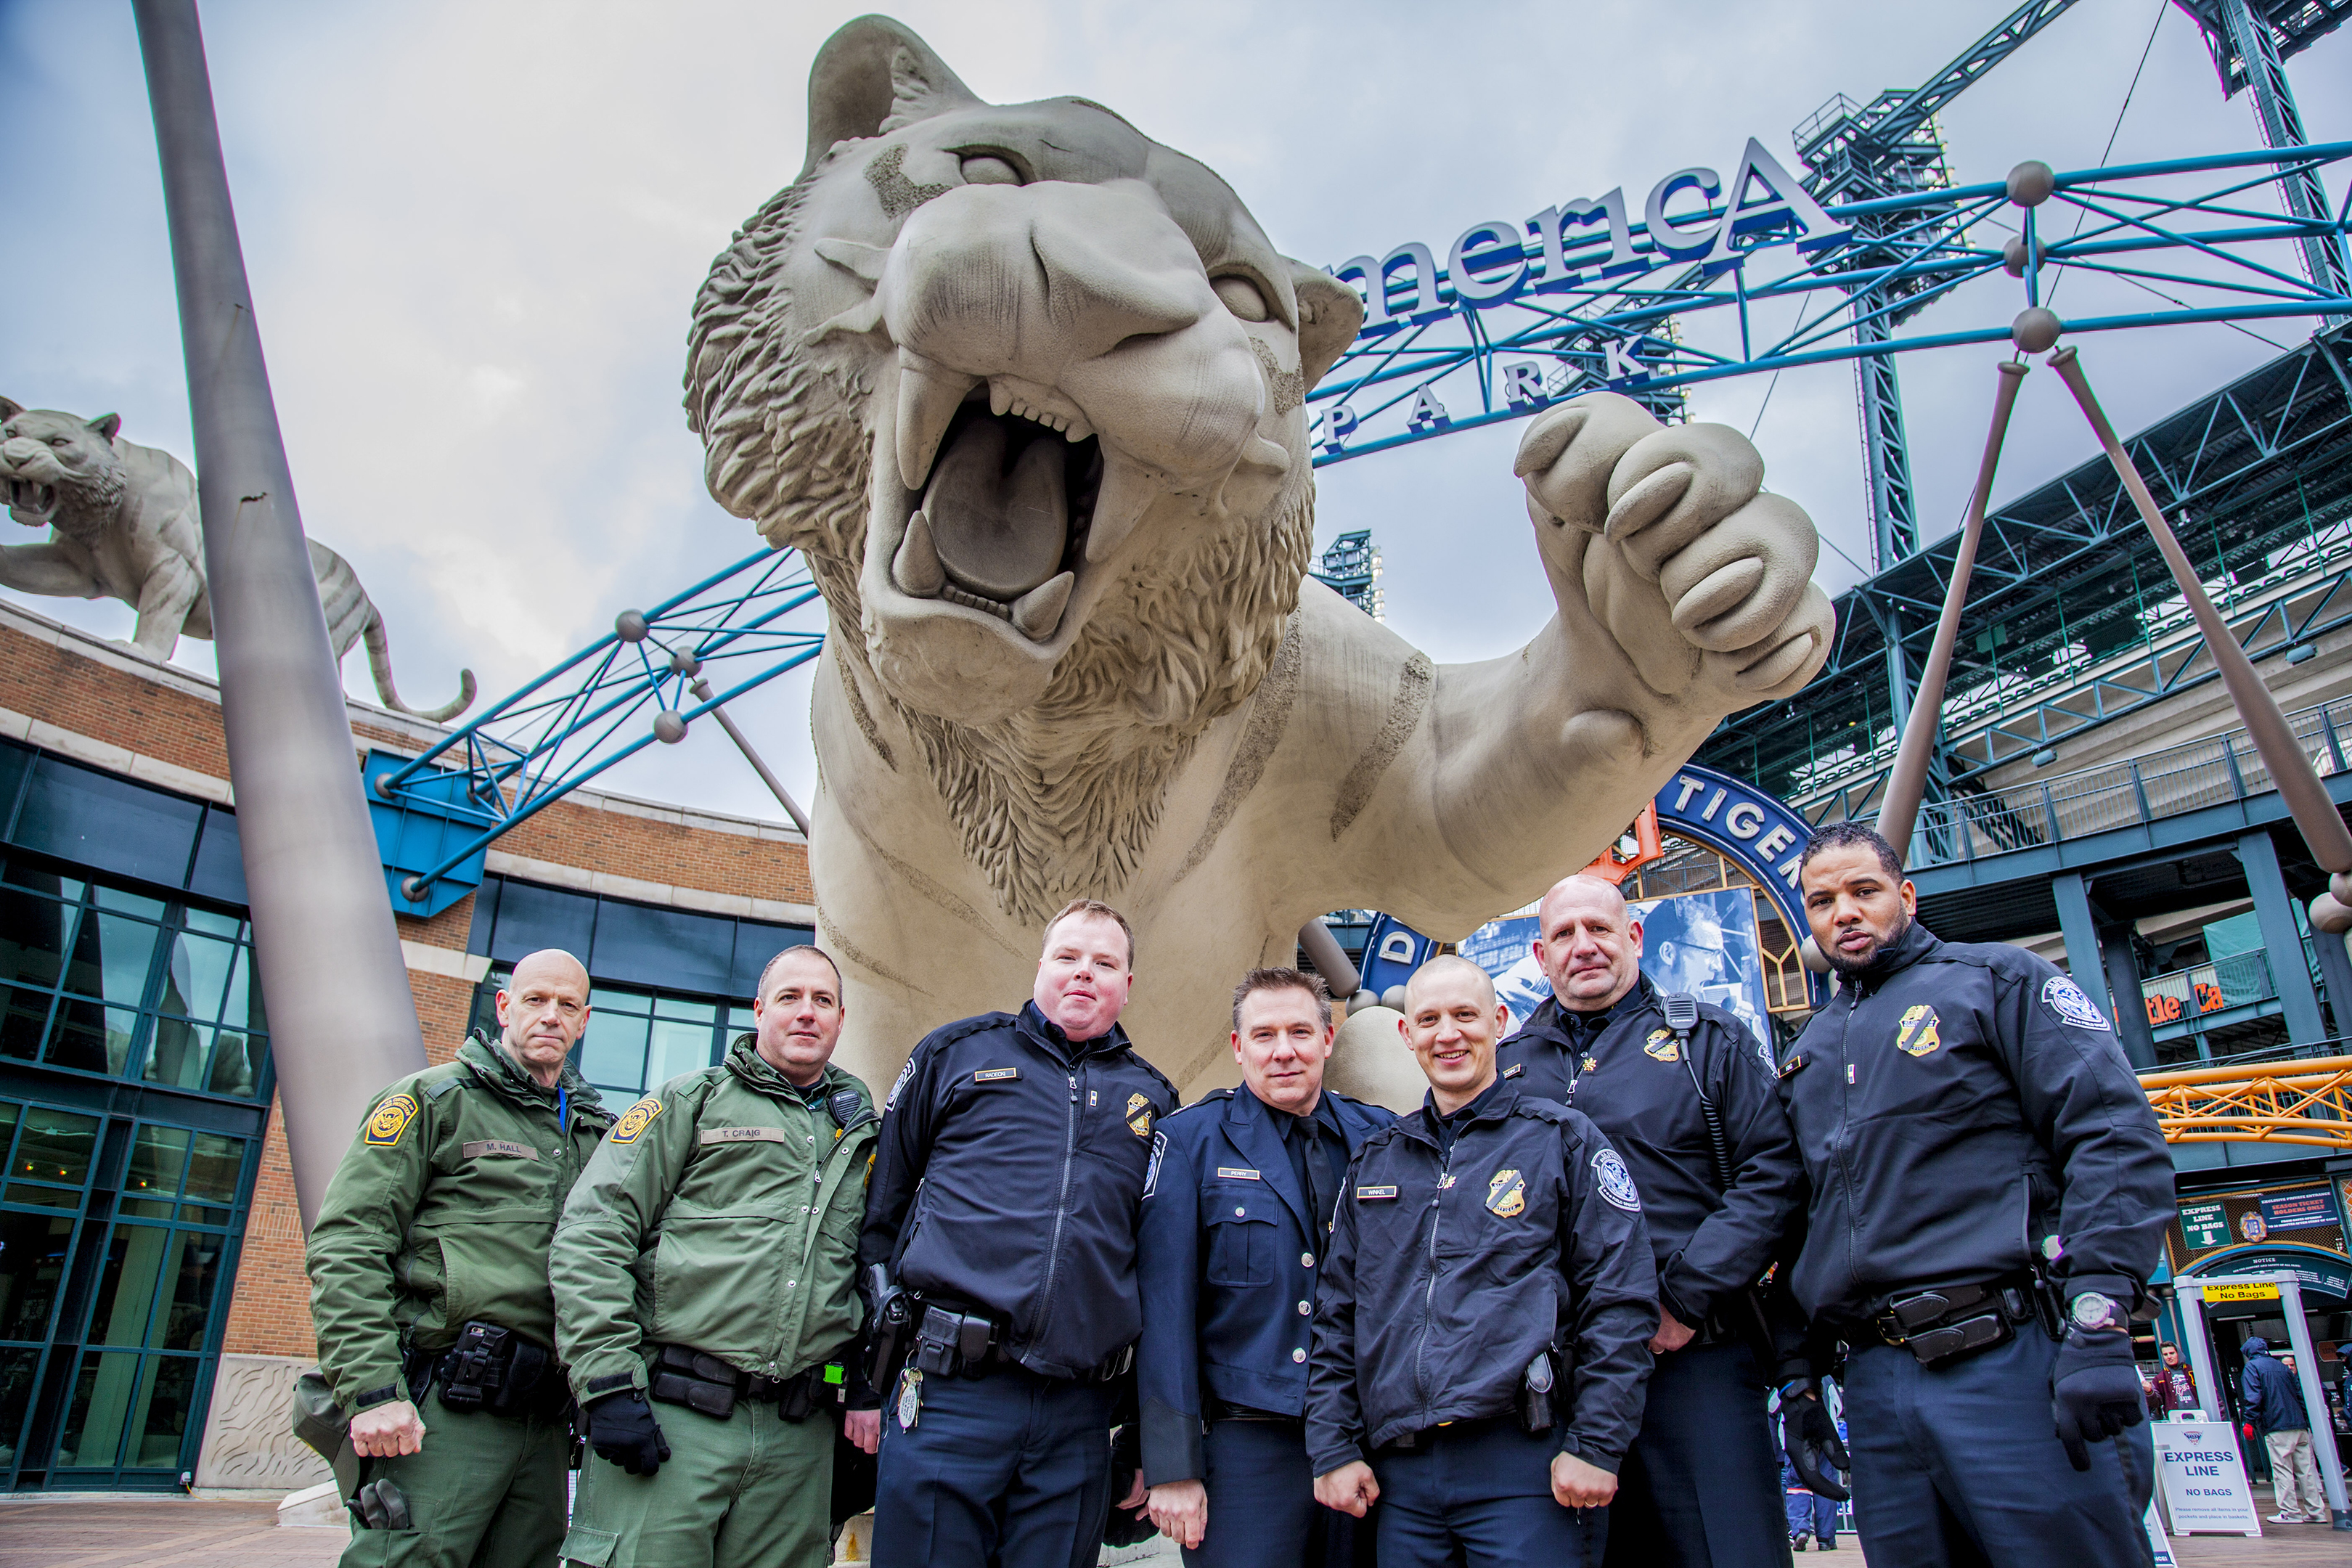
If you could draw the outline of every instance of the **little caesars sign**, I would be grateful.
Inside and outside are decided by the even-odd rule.
[[[1499,219],[1474,223],[1454,239],[1442,271],[1431,247],[1415,240],[1398,246],[1381,258],[1360,255],[1328,269],[1336,279],[1355,280],[1365,294],[1366,313],[1360,338],[1370,338],[1462,311],[1494,309],[1528,295],[1570,291],[1611,292],[1661,267],[1696,267],[1703,279],[1740,264],[1751,249],[1789,243],[1809,257],[1850,237],[1755,138],[1750,138],[1728,183],[1711,168],[1693,167],[1669,174],[1651,189],[1636,223],[1622,186],[1600,197],[1549,205],[1519,224]],[[1504,400],[1516,405],[1539,403],[1573,383],[1546,386],[1541,366],[1529,362],[1502,366]],[[1646,372],[1631,353],[1640,341],[1637,328],[1621,340],[1606,341],[1604,384],[1637,378]],[[1355,426],[1355,416],[1339,406],[1329,410],[1319,438],[1336,447]],[[1414,408],[1408,422],[1445,417],[1433,406]]]

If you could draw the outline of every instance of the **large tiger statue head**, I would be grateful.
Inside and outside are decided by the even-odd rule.
[[[830,605],[836,652],[916,729],[932,772],[967,826],[1008,910],[1048,911],[1061,889],[1114,883],[1156,812],[1160,784],[1202,727],[1244,700],[1267,669],[1307,562],[1313,521],[1305,395],[1352,340],[1363,310],[1352,289],[1279,254],[1225,182],[1096,103],[1070,97],[1003,107],[982,102],[911,30],[872,16],[848,24],[824,45],[811,72],[808,158],[797,180],[757,211],[716,261],[694,307],[685,399],[714,498],[776,544],[801,548]],[[1059,870],[1002,842],[1009,812],[1011,837],[1066,839]]]
[[[115,440],[121,420],[111,413],[92,420],[54,410],[29,409],[0,396],[0,497],[13,520],[29,529],[55,529],[62,535],[88,542],[97,540],[113,522],[130,485]]]

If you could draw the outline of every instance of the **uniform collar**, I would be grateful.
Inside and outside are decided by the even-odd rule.
[[[756,1036],[747,1032],[736,1037],[725,1058],[725,1067],[748,1086],[774,1098],[788,1098],[814,1109],[822,1109],[831,1094],[850,1086],[844,1075],[828,1061],[817,1081],[804,1088],[793,1082],[756,1051]]]
[[[1436,1142],[1438,1121],[1444,1121],[1454,1122],[1458,1133],[1475,1122],[1498,1119],[1507,1114],[1516,1104],[1518,1095],[1517,1088],[1498,1075],[1495,1081],[1472,1100],[1449,1116],[1441,1117],[1434,1106],[1433,1090],[1425,1092],[1419,1128],[1430,1142]]]
[[[1635,984],[1608,1007],[1596,1012],[1576,1013],[1561,1006],[1556,994],[1548,997],[1534,1012],[1519,1034],[1548,1036],[1565,1047],[1571,1039],[1596,1037],[1617,1020],[1657,1008],[1657,990],[1645,973],[1637,971]]]
[[[1895,942],[1882,949],[1854,979],[1856,985],[1865,994],[1881,988],[1894,976],[1943,945],[1915,916],[1903,933]]]
[[[1086,1056],[1111,1054],[1130,1048],[1130,1042],[1122,1026],[1115,1022],[1106,1035],[1082,1042],[1072,1042],[1061,1027],[1047,1018],[1033,999],[1024,1004],[1017,1019],[1020,1029],[1065,1062],[1073,1063]]]
[[[477,1029],[460,1047],[457,1058],[472,1069],[478,1078],[505,1097],[523,1102],[557,1103],[560,1089],[570,1100],[587,1109],[601,1109],[601,1099],[567,1059],[556,1086],[541,1087],[509,1053],[501,1043],[493,1040],[484,1032]]]

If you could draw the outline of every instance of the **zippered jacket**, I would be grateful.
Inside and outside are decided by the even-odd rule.
[[[1943,942],[1916,921],[1816,1015],[1782,1065],[1780,1085],[1811,1182],[1807,1237],[1791,1281],[1801,1305],[1827,1328],[1853,1334],[1893,1295],[1909,1289],[1991,1280],[2026,1268],[2040,1255],[2066,1299],[2092,1289],[2126,1303],[2141,1298],[2175,1210],[2173,1166],[2155,1115],[2105,1015],[2057,967],[2018,946]]]
[[[1031,1003],[1017,1014],[990,1013],[945,1026],[919,1042],[886,1100],[878,1152],[859,1249],[860,1264],[885,1263],[903,1288],[982,1310],[998,1318],[1009,1358],[1047,1377],[1086,1376],[1140,1333],[1136,1262],[1138,1215],[1156,1122],[1179,1103],[1172,1084],[1134,1051],[1123,1029],[1075,1045]]]
[[[2259,1436],[2274,1432],[2309,1429],[2311,1422],[2297,1379],[2276,1356],[2266,1352],[2249,1353],[2241,1373],[2241,1392],[2247,1415]]]
[[[1775,1092],[1775,1064],[1769,1053],[1734,1015],[1703,1004],[1689,1039],[1690,1061],[1664,1020],[1658,991],[1643,976],[1606,1012],[1577,1015],[1549,998],[1498,1050],[1498,1071],[1526,1092],[1568,1104],[1591,1117],[1624,1158],[1643,1198],[1643,1219],[1659,1268],[1661,1301],[1678,1321],[1695,1328],[1764,1274],[1804,1203],[1803,1166],[1786,1112]],[[1717,1110],[1732,1177],[1727,1191],[1720,1181],[1693,1069]]]
[[[1402,1435],[1453,1421],[1513,1415],[1523,1374],[1539,1352],[1558,1350],[1562,1365],[1552,1394],[1556,1447],[1613,1474],[1640,1426],[1658,1314],[1655,1270],[1636,1189],[1622,1158],[1587,1116],[1498,1082],[1444,1152],[1432,1106],[1371,1133],[1344,1183],[1313,1323],[1306,1438],[1314,1473],[1323,1476]]]
[[[864,1082],[832,1065],[806,1094],[756,1053],[751,1034],[739,1037],[719,1065],[673,1079],[625,1110],[570,1195],[548,1263],[555,1294],[558,1341],[580,1398],[646,1385],[645,1351],[653,1344],[681,1344],[715,1356],[745,1372],[784,1378],[824,1359],[861,1334],[864,1311],[855,1288],[854,1252],[877,1122]],[[829,1100],[850,1095],[845,1120],[836,1118]]]
[[[478,1033],[464,1043],[453,1060],[397,1079],[377,1096],[326,1193],[306,1248],[320,1364],[346,1413],[410,1395],[402,1375],[402,1351],[445,1351],[468,1320],[491,1322],[551,1349],[555,1345],[554,1310],[548,1282],[548,1248],[567,1194],[613,1120],[595,1090],[567,1063],[556,1089],[542,1089],[499,1046]]]

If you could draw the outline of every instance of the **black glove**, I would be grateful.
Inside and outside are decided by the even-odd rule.
[[[362,1485],[345,1504],[362,1529],[404,1531],[412,1529],[412,1517],[404,1495],[388,1477]]]
[[[1851,1458],[1827,1408],[1817,1395],[1809,1394],[1784,1398],[1782,1405],[1784,1452],[1806,1489],[1834,1501],[1847,1501],[1850,1490],[1837,1479],[1838,1473],[1851,1470]]]
[[[632,1389],[605,1395],[586,1405],[591,1444],[597,1455],[633,1475],[652,1476],[672,1455],[645,1395]]]
[[[2087,1444],[2115,1437],[2145,1418],[2144,1396],[2128,1334],[2110,1330],[2088,1334],[2071,1329],[2057,1354],[2052,1372],[2052,1397],[2056,1433],[2074,1470],[2086,1472],[2091,1467]]]

